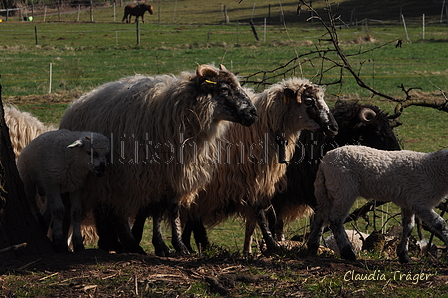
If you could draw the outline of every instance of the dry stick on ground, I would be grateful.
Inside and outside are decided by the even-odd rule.
[[[27,245],[27,243],[23,243],[15,245],[14,245],[1,249],[0,248],[0,253],[4,253],[12,250],[16,250],[20,248],[28,246]]]

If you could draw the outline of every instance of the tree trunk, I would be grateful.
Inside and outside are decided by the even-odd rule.
[[[15,255],[37,255],[53,253],[50,241],[46,236],[38,227],[37,222],[33,216],[27,203],[23,184],[19,176],[10,139],[9,130],[5,122],[3,104],[1,100],[1,84],[0,87],[0,249],[13,245],[27,243],[27,246],[16,251]],[[0,259],[3,257],[10,258],[14,252],[0,255]]]

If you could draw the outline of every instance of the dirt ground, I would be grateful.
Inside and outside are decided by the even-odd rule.
[[[51,256],[13,258],[9,260],[0,260],[0,297],[217,297],[222,296],[239,297],[374,297],[381,294],[395,297],[429,293],[433,296],[441,297],[446,293],[448,280],[448,270],[443,261],[414,259],[410,265],[401,265],[395,260],[360,260],[356,262],[348,262],[331,255],[327,255],[315,257],[301,256],[298,250],[285,250],[282,255],[244,257],[222,251],[209,256],[204,255],[161,257],[153,255],[115,254],[95,249],[89,249],[82,252],[50,255]],[[400,291],[410,291],[402,295]],[[368,281],[357,281],[364,278]]]

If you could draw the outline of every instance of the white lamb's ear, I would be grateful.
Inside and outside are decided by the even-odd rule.
[[[81,140],[77,140],[75,141],[71,144],[66,147],[69,148],[81,147],[83,144]]]

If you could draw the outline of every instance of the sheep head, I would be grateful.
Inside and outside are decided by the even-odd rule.
[[[239,123],[245,126],[251,126],[258,118],[258,114],[256,109],[251,100],[242,88],[236,76],[221,65],[219,69],[209,65],[199,65],[196,71],[200,92],[207,94],[214,106],[214,118],[217,120],[225,120]]]
[[[99,177],[104,176],[105,172],[105,168],[107,163],[106,155],[110,153],[110,143],[109,139],[104,136],[100,134],[94,133],[90,133],[90,136],[87,135],[74,141],[66,147],[72,149],[76,148],[80,148],[82,152],[81,153],[85,158],[89,167],[89,170]]]

